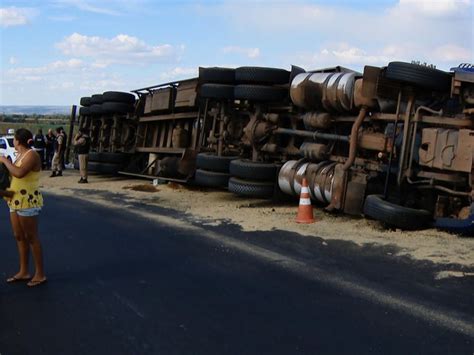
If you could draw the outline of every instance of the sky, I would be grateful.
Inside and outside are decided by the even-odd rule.
[[[197,76],[199,66],[220,66],[227,67],[250,66],[266,66],[290,69],[292,64],[308,70],[340,65],[363,72],[364,65],[383,66],[392,61],[418,61],[434,65],[439,69],[446,70],[465,62],[474,63],[474,0],[417,0],[341,1],[229,0],[217,1],[165,0],[0,0],[0,105],[78,105],[80,97],[108,91],[129,91],[168,82]]]

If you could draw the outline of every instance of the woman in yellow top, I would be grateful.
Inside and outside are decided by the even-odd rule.
[[[38,236],[38,216],[43,204],[43,199],[39,189],[39,178],[41,167],[41,160],[39,155],[29,147],[33,140],[32,134],[29,130],[21,128],[16,131],[14,138],[14,145],[18,155],[14,165],[5,157],[0,157],[0,162],[4,164],[9,171],[12,178],[9,189],[14,195],[6,200],[10,209],[10,218],[14,236],[16,240],[19,254],[20,267],[18,272],[14,275],[6,280],[9,283],[20,281],[30,281],[26,284],[31,287],[37,286],[46,282],[46,278],[43,266],[42,248]],[[31,249],[35,265],[35,273],[31,279],[28,267],[29,253],[30,248]]]

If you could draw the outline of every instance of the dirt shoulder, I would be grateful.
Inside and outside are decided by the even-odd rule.
[[[474,267],[474,238],[463,238],[433,229],[412,232],[383,230],[379,224],[373,221],[340,215],[331,215],[315,208],[316,223],[305,225],[294,223],[297,211],[297,201],[282,204],[263,200],[241,198],[227,192],[202,189],[171,183],[155,187],[147,180],[119,177],[89,176],[89,184],[78,184],[79,174],[74,170],[66,170],[63,177],[49,178],[49,171],[42,172],[41,187],[43,191],[59,195],[69,196],[77,190],[100,190],[122,195],[125,201],[145,203],[184,212],[204,224],[218,225],[224,222],[230,222],[241,226],[244,231],[260,231],[283,230],[295,232],[308,237],[315,236],[326,239],[351,241],[361,246],[366,244],[383,245],[395,245],[399,251],[397,255],[405,255],[417,260],[427,260],[441,264],[457,264],[467,267]],[[91,202],[104,202],[102,197],[88,197]]]

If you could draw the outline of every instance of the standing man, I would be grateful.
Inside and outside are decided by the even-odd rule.
[[[66,132],[62,126],[60,128],[62,136],[63,136],[63,149],[61,159],[62,168],[63,170],[65,169],[66,159],[65,155],[67,144],[67,140],[68,138]]]
[[[40,156],[42,169],[46,168],[45,167],[45,156],[46,140],[45,135],[44,137],[41,127],[34,136],[33,139],[34,149],[39,155]]]
[[[52,129],[50,127],[46,136],[46,169],[51,169],[52,165],[52,160],[54,152],[55,142],[56,138],[54,134]]]
[[[56,138],[54,146],[54,153],[52,161],[52,173],[50,177],[62,176],[62,159],[64,152],[65,149],[64,138],[63,134],[61,133],[62,129],[63,128],[60,127],[56,128],[55,133]]]
[[[78,155],[79,164],[79,168],[81,177],[78,183],[88,183],[88,174],[87,170],[89,149],[90,151],[91,140],[89,136],[89,130],[86,128],[81,128],[75,137],[74,136],[73,144]]]

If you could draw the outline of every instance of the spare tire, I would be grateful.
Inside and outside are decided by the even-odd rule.
[[[233,84],[235,81],[235,69],[226,68],[218,67],[208,67],[210,68],[199,67],[199,81],[202,83],[212,83],[229,84]]]
[[[276,87],[256,85],[236,85],[234,91],[234,98],[241,100],[259,101],[272,102],[277,102],[285,100],[288,96],[288,89],[280,87]]]
[[[445,92],[449,92],[451,87],[451,76],[449,73],[436,69],[414,64],[402,62],[390,62],[385,71],[385,77],[388,79],[395,80],[414,85],[422,88]]]
[[[134,104],[135,102],[135,97],[133,94],[124,92],[111,91],[107,91],[102,94],[104,103],[105,102],[117,102],[129,104]]]
[[[240,67],[236,69],[235,74],[236,82],[241,83],[269,84],[288,84],[290,77],[290,72],[286,70],[277,68],[255,67],[246,66],[244,67]]]
[[[91,104],[91,97],[82,97],[80,100],[80,105],[83,106],[90,106]]]
[[[237,159],[230,162],[229,171],[231,176],[246,179],[264,181],[275,181],[277,177],[277,165],[270,163],[254,162],[249,160]]]
[[[368,195],[365,201],[363,210],[364,214],[389,226],[409,230],[423,229],[429,227],[432,221],[432,214],[426,210],[410,208],[398,205],[384,200],[382,195]]]

